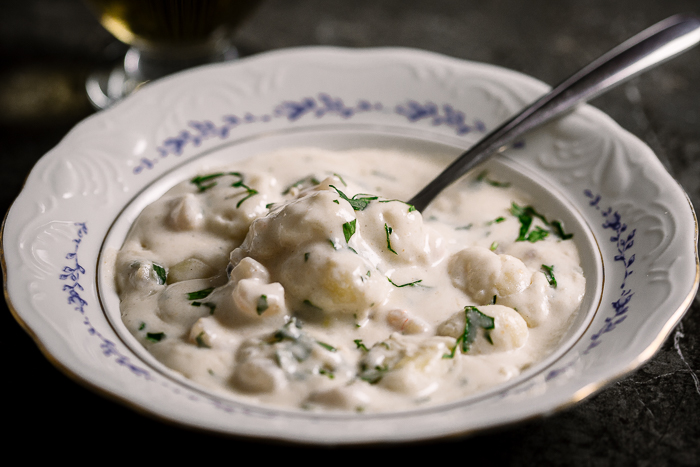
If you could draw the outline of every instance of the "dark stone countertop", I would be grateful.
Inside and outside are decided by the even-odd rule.
[[[309,44],[354,47],[402,46],[429,50],[459,58],[480,61],[516,69],[553,85],[626,38],[661,19],[678,12],[700,13],[698,0],[585,0],[544,1],[494,0],[487,2],[399,0],[268,0],[234,36],[244,54]],[[400,460],[424,451],[449,464],[478,462],[490,465],[700,465],[700,301],[696,298],[687,314],[655,356],[641,368],[585,400],[561,412],[467,438],[371,448],[340,448],[335,451],[361,453],[353,463],[389,458]],[[92,113],[82,89],[88,71],[110,63],[125,49],[108,35],[78,0],[30,0],[0,3],[0,204],[7,211],[33,164],[62,138],[72,126]],[[48,445],[61,447],[57,458],[82,458],[95,446],[102,457],[141,460],[158,465],[172,453],[201,462],[216,460],[238,462],[246,453],[263,453],[266,457],[314,452],[320,462],[334,462],[333,453],[296,446],[274,445],[195,432],[156,421],[106,399],[73,382],[52,366],[3,305],[3,333],[5,422],[10,429],[9,444],[28,439],[37,443],[37,451]],[[592,102],[651,147],[684,188],[695,206],[700,206],[700,47]]]

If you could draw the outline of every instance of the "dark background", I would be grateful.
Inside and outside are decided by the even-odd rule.
[[[93,446],[100,449],[95,461],[118,457],[160,465],[173,453],[182,460],[191,455],[195,462],[269,462],[283,455],[290,461],[305,461],[307,453],[320,463],[336,463],[336,455],[348,452],[354,465],[390,458],[396,461],[423,452],[432,456],[430,463],[509,465],[700,465],[700,301],[696,298],[687,314],[656,355],[639,370],[571,408],[549,416],[464,439],[368,448],[342,448],[332,451],[263,443],[206,434],[163,424],[107,400],[78,385],[51,365],[12,317],[3,302],[1,344],[3,367],[3,423],[12,434],[2,436],[7,455],[18,442],[29,441],[38,451],[61,445],[54,458],[86,459]],[[631,35],[672,14],[688,11],[700,16],[699,0],[571,0],[547,1],[501,0],[481,1],[449,0],[269,0],[237,31],[234,38],[243,54],[303,45],[331,45],[347,47],[401,46],[425,49],[460,58],[487,62],[523,72],[553,85]],[[5,212],[19,192],[29,169],[77,123],[93,112],[82,90],[88,71],[111,63],[124,51],[77,0],[0,0],[0,208]],[[695,206],[700,206],[700,47],[592,102],[651,147],[684,188]],[[258,459],[242,460],[251,453]]]

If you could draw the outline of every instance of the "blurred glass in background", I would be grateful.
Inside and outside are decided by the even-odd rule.
[[[198,65],[235,59],[239,55],[230,40],[231,31],[239,24],[257,7],[261,0],[85,0],[97,16],[101,24],[120,41],[130,46],[122,63],[112,69],[93,73],[88,78],[86,86],[91,103],[97,108],[105,108],[129,94],[146,82]]]

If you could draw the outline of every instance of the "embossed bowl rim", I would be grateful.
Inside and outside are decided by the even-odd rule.
[[[165,173],[221,146],[221,140],[255,140],[290,131],[338,131],[422,138],[463,147],[472,141],[467,137],[493,125],[548,88],[543,83],[513,71],[410,49],[347,50],[321,47],[276,51],[231,63],[191,70],[154,83],[121,103],[82,122],[37,163],[3,223],[2,256],[6,299],[13,313],[51,362],[77,381],[133,407],[174,422],[223,433],[322,444],[390,442],[432,438],[468,433],[545,414],[579,401],[648,360],[687,310],[698,288],[697,220],[688,198],[647,146],[590,105],[529,137],[517,161],[506,156],[503,162],[545,179],[549,187],[580,213],[600,248],[605,283],[600,304],[576,344],[548,367],[514,386],[494,392],[474,403],[456,403],[418,411],[361,416],[303,413],[238,404],[196,388],[143,362],[115,333],[101,307],[95,277],[104,236],[122,208]],[[592,148],[602,153],[598,160],[580,157]]]

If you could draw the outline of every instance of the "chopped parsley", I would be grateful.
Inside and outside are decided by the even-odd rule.
[[[266,311],[269,307],[267,296],[263,294],[259,298],[256,307],[256,311],[258,315],[260,315]]]
[[[349,242],[350,239],[354,234],[356,230],[356,219],[353,219],[352,221],[344,223],[342,227],[346,242]]]
[[[554,234],[563,240],[567,240],[573,237],[573,234],[566,234],[563,229],[563,227],[560,221],[555,220],[551,222],[552,229],[553,227]]]
[[[487,225],[497,224],[505,221],[506,219],[503,217],[499,217],[493,220],[488,222]]]
[[[532,243],[534,243],[547,237],[549,233],[550,232],[538,226],[537,225],[533,231],[532,231],[527,235],[526,240]]]
[[[455,230],[469,230],[474,226],[472,225],[474,224],[470,223],[464,226],[460,226],[455,228]]]
[[[241,204],[245,201],[258,193],[258,191],[247,186],[243,181],[243,175],[238,172],[232,172],[228,174],[239,177],[239,181],[232,183],[230,187],[243,188],[246,190],[246,196],[237,203],[236,208],[239,208]]]
[[[289,321],[274,333],[268,343],[273,344],[285,340],[297,341],[302,335],[301,329],[302,325],[294,316]]]
[[[355,339],[353,342],[355,343],[357,348],[366,352],[370,350],[364,345],[364,344],[361,339]]]
[[[198,291],[187,293],[188,300],[200,300],[205,298],[211,294],[211,292],[216,288],[212,287],[208,287],[210,288],[203,289]]]
[[[212,348],[204,341],[203,337],[205,333],[204,330],[197,335],[195,339],[198,348]]]
[[[225,175],[224,173],[214,173],[216,174],[211,174],[203,176],[198,176],[192,179],[190,182],[196,185],[199,192],[203,192],[217,185],[216,181],[209,183],[210,181]]]
[[[535,218],[539,219],[548,227],[552,227],[552,233],[563,240],[567,240],[573,237],[573,234],[566,234],[563,229],[561,222],[556,220],[549,222],[542,214],[538,212],[531,206],[522,207],[513,202],[510,210],[511,214],[518,218],[521,225],[518,237],[515,241],[528,241],[532,243],[542,240],[547,237],[550,231],[538,226],[531,231],[530,229]]]
[[[318,371],[320,375],[324,375],[328,377],[330,379],[334,379],[335,376],[333,372],[332,371],[322,368],[318,370]]]
[[[399,285],[395,283],[388,277],[387,276],[388,281],[393,285],[398,288],[406,287],[408,286],[413,287],[422,282],[422,280],[418,280],[411,282]]]
[[[378,196],[374,196],[363,194],[355,194],[352,198],[348,198],[343,192],[333,185],[328,185],[332,188],[335,189],[339,196],[350,204],[354,211],[361,211],[365,209],[369,205],[370,201],[378,199]]]
[[[165,333],[161,332],[157,333],[147,333],[146,336],[147,339],[152,342],[159,342],[166,337]]]
[[[158,284],[163,285],[166,283],[167,279],[167,273],[165,269],[161,266],[155,263],[153,263],[153,269],[155,272],[157,276],[158,280]]]
[[[204,303],[197,301],[193,301],[190,305],[197,307],[204,306],[208,308],[209,308],[211,316],[212,315],[213,315],[215,311],[216,307],[216,304],[212,302],[204,302]]]
[[[490,247],[491,252],[492,251],[494,251],[498,248],[498,244],[499,245],[497,241],[493,241]]]
[[[344,180],[342,176],[336,173],[333,173],[333,175],[337,177],[340,180],[344,187],[347,187],[347,183]]]
[[[340,250],[342,247],[339,242],[335,239],[328,239],[328,240],[332,247],[336,250]]]
[[[411,212],[416,211],[416,208],[412,205],[408,203],[401,200],[395,199],[390,199],[388,200],[381,200],[378,202],[382,203],[395,202],[399,202],[407,205],[408,207],[408,211],[406,212]]]
[[[373,368],[369,368],[364,362],[361,366],[361,372],[360,379],[361,379],[371,384],[376,384],[382,379],[384,375],[389,369],[388,365],[381,366],[377,365]]]
[[[225,173],[221,172],[202,176],[198,176],[192,179],[190,182],[196,185],[199,192],[203,192],[217,185],[218,182],[213,180],[228,175],[240,178],[230,186],[235,187],[245,188],[247,196],[246,196],[236,204],[237,209],[244,201],[257,194],[258,194],[258,191],[249,187],[243,182],[244,178],[242,174],[238,172],[231,172]]]
[[[388,250],[392,252],[397,255],[399,254],[391,247],[390,235],[394,232],[393,231],[392,227],[390,227],[385,222],[385,227],[387,246]]]
[[[471,344],[475,341],[478,332],[478,328],[482,328],[486,331],[494,329],[495,325],[494,318],[488,316],[479,311],[475,306],[467,306],[464,308],[465,316],[465,327],[463,333],[458,337],[454,346],[450,354],[444,354],[442,358],[454,358],[458,348],[460,348],[462,353],[467,353]],[[486,338],[490,343],[493,343],[487,331]]]
[[[269,209],[273,206],[274,206],[275,203],[270,203],[266,204],[265,208],[268,209]]]
[[[477,176],[476,180],[478,181],[487,183],[492,186],[497,187],[506,188],[512,185],[508,182],[500,182],[487,178],[488,174],[488,170],[484,170]]]
[[[303,178],[295,182],[286,188],[281,194],[286,195],[294,188],[300,188],[305,185],[314,186],[319,185],[321,182],[312,175]]]
[[[145,322],[141,322],[140,326],[139,326],[138,330],[142,330],[145,329],[146,325],[146,323]]]
[[[549,266],[542,264],[541,266],[543,270],[545,276],[550,286],[554,288],[558,287],[557,286],[557,282],[553,272],[554,266]]]
[[[331,352],[336,352],[337,350],[336,348],[326,343],[317,340],[316,343],[327,350]]]
[[[309,258],[310,254],[310,252],[306,252],[304,255],[304,261],[307,262]]]

